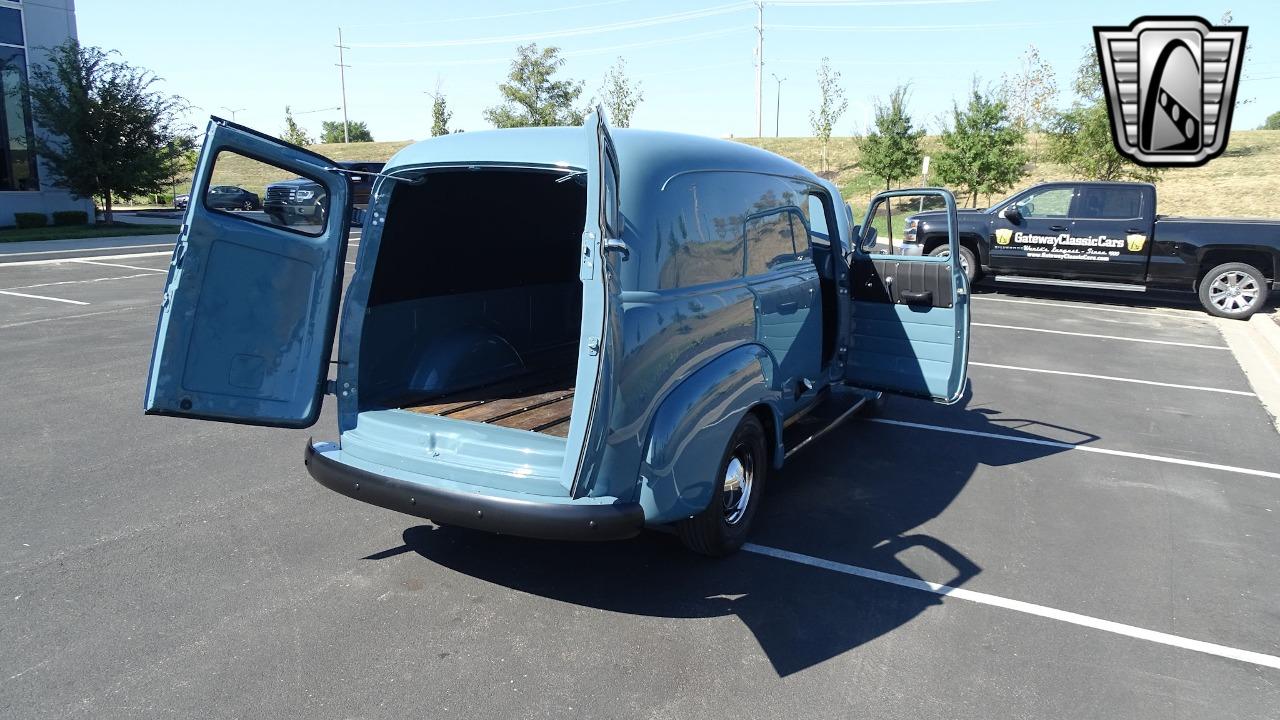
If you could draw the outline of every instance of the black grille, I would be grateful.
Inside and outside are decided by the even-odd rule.
[[[293,200],[293,189],[287,186],[267,186],[265,194],[265,202],[287,202]]]

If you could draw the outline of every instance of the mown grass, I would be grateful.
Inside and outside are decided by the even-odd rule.
[[[103,223],[93,225],[49,226],[34,228],[0,228],[0,243],[28,241],[131,236],[136,235],[176,235],[181,227],[176,224],[171,225],[133,224],[116,222],[110,225]]]
[[[1157,184],[1159,193],[1158,212],[1169,215],[1248,217],[1280,217],[1272,199],[1280,196],[1280,131],[1234,131],[1225,155],[1200,168],[1167,170]],[[832,137],[828,150],[828,171],[823,171],[821,142],[811,137],[747,138],[738,140],[786,156],[834,181],[860,215],[872,195],[883,189],[883,182],[862,170],[856,137]],[[233,184],[262,194],[268,184],[290,176],[241,157],[229,156],[215,168],[214,184]],[[313,145],[311,149],[334,160],[385,161],[410,142],[409,141]],[[1033,160],[1028,173],[1012,190],[1039,182],[1075,179],[1064,166]],[[942,149],[939,136],[925,136],[923,143],[925,153],[936,157]],[[1028,148],[1034,156],[1043,156],[1044,138],[1032,137]],[[986,206],[999,197],[981,197],[977,205]]]
[[[1227,151],[1204,167],[1166,170],[1157,185],[1159,213],[1169,215],[1244,217],[1280,217],[1272,199],[1280,196],[1280,131],[1233,131]],[[829,172],[819,172],[837,184],[860,213],[873,194],[884,189],[883,182],[860,169],[856,138],[832,138],[828,151]],[[741,140],[793,159],[817,172],[821,169],[821,145],[816,138],[766,138]],[[1028,174],[1012,190],[1040,182],[1078,179],[1063,166],[1041,160],[1030,163]],[[939,136],[926,136],[923,141],[925,154],[936,157],[942,149]],[[1033,156],[1044,156],[1044,138],[1033,137],[1028,148]],[[997,197],[980,197],[977,205],[984,206],[1001,198]],[[918,180],[904,185],[918,185]]]

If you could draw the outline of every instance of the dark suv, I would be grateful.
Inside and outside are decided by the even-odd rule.
[[[265,213],[276,223],[287,225],[298,223],[318,224],[322,221],[328,200],[323,186],[307,178],[299,178],[292,180],[267,185],[262,205]],[[380,173],[385,164],[372,162],[338,162],[339,167],[358,172],[348,175],[352,193],[353,206],[362,208],[367,205],[374,179],[372,174]]]

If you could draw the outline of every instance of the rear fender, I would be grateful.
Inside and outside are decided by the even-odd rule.
[[[780,457],[782,420],[779,409],[780,392],[773,388],[772,361],[767,351],[756,344],[734,349],[709,362],[680,383],[664,399],[653,416],[641,468],[640,501],[648,524],[667,523],[694,515],[705,508],[712,497],[714,482],[725,448],[743,416],[755,406],[766,405],[773,418],[775,457]]]

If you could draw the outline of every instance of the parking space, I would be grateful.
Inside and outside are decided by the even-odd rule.
[[[0,489],[0,629],[0,717],[93,717],[107,714],[290,717],[409,715],[428,703],[444,716],[852,717],[1271,717],[1280,703],[1280,647],[1275,598],[1280,597],[1280,440],[1212,319],[1197,311],[987,290],[974,296],[969,395],[952,407],[894,398],[881,417],[846,424],[772,476],[751,547],[727,561],[693,557],[660,532],[621,543],[578,545],[524,541],[441,527],[345,499],[312,483],[301,464],[304,441],[334,433],[332,407],[310,431],[270,430],[141,416],[141,394],[168,255],[118,254],[0,267],[0,339],[12,391],[0,403],[0,429],[8,444]]]

